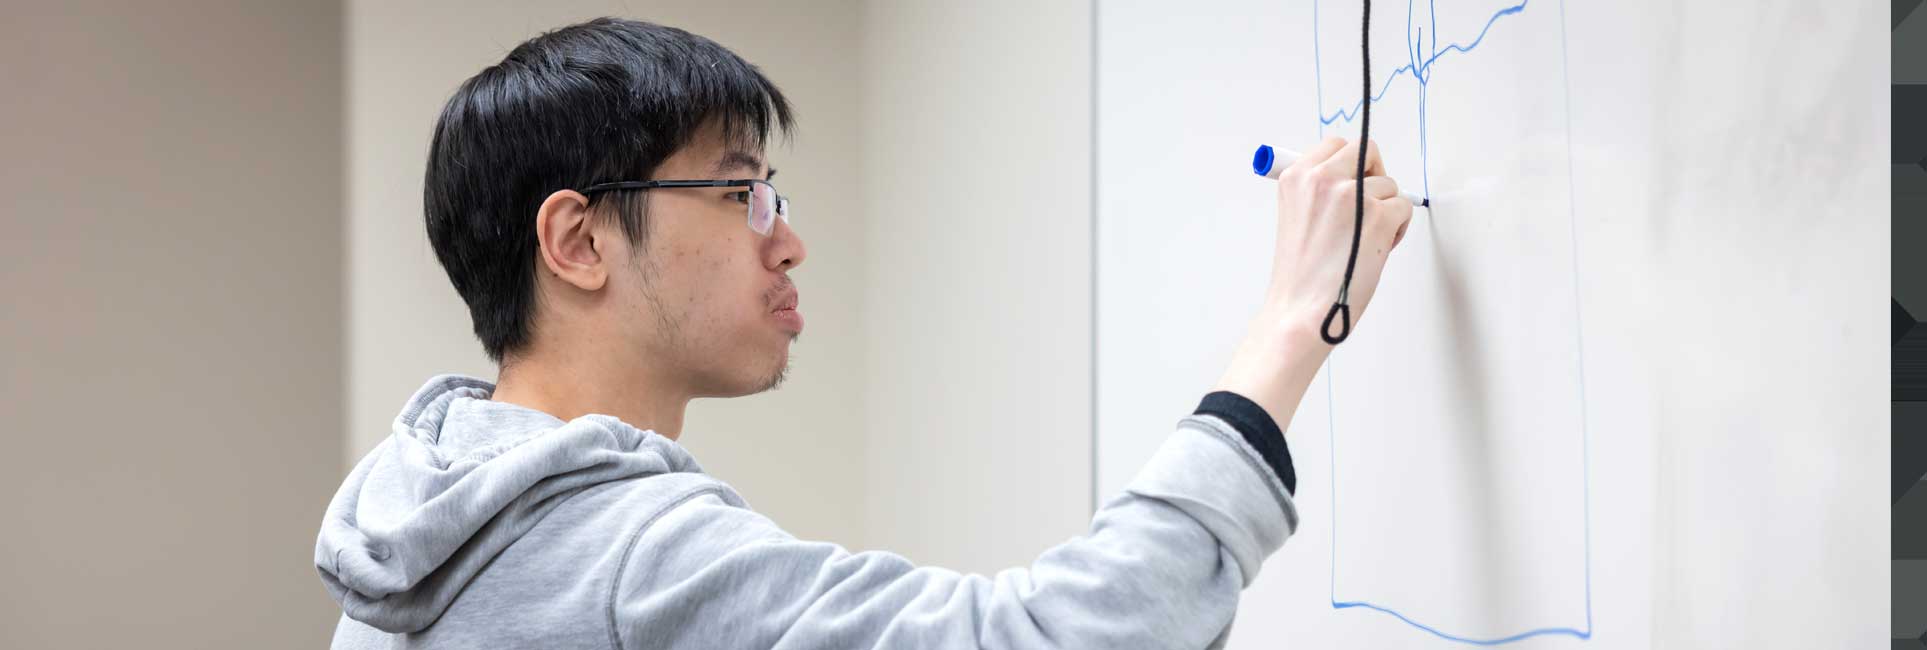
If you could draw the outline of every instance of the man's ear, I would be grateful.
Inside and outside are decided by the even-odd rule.
[[[540,206],[536,218],[536,227],[543,270],[555,277],[585,291],[597,291],[606,283],[608,272],[602,261],[606,246],[599,248],[593,214],[589,208],[587,196],[572,190],[560,190],[548,196]]]

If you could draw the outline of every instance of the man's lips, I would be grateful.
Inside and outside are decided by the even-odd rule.
[[[772,314],[789,329],[794,333],[800,333],[803,328],[803,318],[799,308],[799,295],[794,286],[786,283],[783,289],[776,297]]]

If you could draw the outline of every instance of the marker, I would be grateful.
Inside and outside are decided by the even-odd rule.
[[[1299,158],[1300,154],[1289,150],[1275,149],[1268,145],[1260,145],[1254,154],[1252,165],[1255,174],[1276,180],[1283,170]],[[1398,195],[1405,198],[1417,207],[1429,207],[1429,201],[1410,192],[1402,192]]]

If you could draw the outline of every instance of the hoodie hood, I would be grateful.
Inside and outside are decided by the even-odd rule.
[[[495,385],[469,376],[443,375],[429,380],[409,401],[392,425],[392,434],[356,465],[329,504],[317,541],[315,561],[327,590],[350,618],[391,633],[417,632],[436,622],[458,593],[498,554],[532,528],[569,495],[597,484],[657,474],[702,471],[693,458],[672,440],[605,415],[586,415],[567,422],[536,410],[489,400]]]

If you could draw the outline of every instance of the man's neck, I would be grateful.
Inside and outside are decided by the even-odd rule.
[[[663,379],[639,370],[607,366],[595,362],[572,364],[534,358],[522,358],[503,365],[492,399],[541,411],[566,421],[588,414],[610,415],[640,429],[651,430],[672,440],[679,438],[686,407],[691,398]]]

